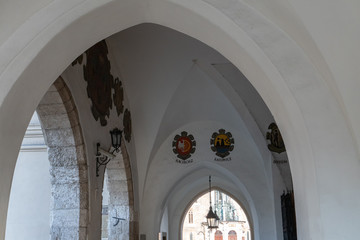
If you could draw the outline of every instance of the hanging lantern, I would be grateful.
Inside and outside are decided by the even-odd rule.
[[[209,194],[210,204],[209,211],[206,217],[209,230],[210,229],[214,229],[218,228],[219,224],[219,217],[213,212],[211,204],[211,176],[209,176]]]

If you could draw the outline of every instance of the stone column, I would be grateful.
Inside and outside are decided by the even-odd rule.
[[[86,239],[88,218],[88,190],[87,167],[82,134],[77,111],[69,90],[62,79],[58,78],[45,95],[38,106],[37,111],[44,133],[46,143],[48,147],[48,155],[50,163],[51,185],[52,185],[51,222],[50,238],[56,240]]]

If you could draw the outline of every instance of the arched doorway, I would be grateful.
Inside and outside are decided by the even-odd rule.
[[[196,232],[198,236],[199,240],[222,240],[226,239],[231,240],[238,240],[237,232],[245,234],[240,235],[244,237],[247,232],[251,233],[250,225],[245,212],[236,200],[227,194],[219,190],[211,190],[211,196],[213,203],[212,209],[219,216],[220,222],[218,229],[212,230],[207,228],[206,216],[209,209],[209,194],[207,193],[203,194],[195,199],[187,210],[187,211],[183,218],[182,233],[182,240],[188,240],[192,233]]]

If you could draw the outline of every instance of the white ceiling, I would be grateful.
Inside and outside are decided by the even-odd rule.
[[[171,143],[175,135],[183,131],[193,134],[197,142],[197,150],[193,156],[195,161],[210,161],[214,158],[214,154],[210,149],[210,139],[213,132],[223,128],[233,134],[235,141],[235,148],[232,154],[232,161],[243,169],[249,169],[244,165],[238,163],[238,161],[259,161],[265,173],[272,160],[267,158],[269,152],[265,138],[268,127],[274,120],[270,112],[261,98],[241,72],[219,53],[200,42],[179,32],[155,24],[141,24],[116,34],[107,39],[110,53],[113,59],[112,66],[121,73],[133,118],[134,143],[136,147],[136,154],[139,177],[140,189],[145,188],[146,177],[152,166],[157,168],[160,161],[168,161],[169,166],[174,165],[176,157],[172,152]],[[287,167],[281,166],[286,186],[291,189],[291,177],[289,167],[286,163]],[[286,155],[274,154],[274,158],[287,159]]]

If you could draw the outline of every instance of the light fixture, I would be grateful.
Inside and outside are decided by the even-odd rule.
[[[206,217],[209,229],[214,229],[218,228],[219,224],[219,217],[212,211],[211,200],[211,176],[209,176],[209,194],[210,204],[209,211]]]
[[[114,153],[117,152],[117,153],[120,151],[122,135],[122,131],[117,128],[116,128],[110,131],[111,139],[111,144],[113,148],[114,149],[110,152],[109,152],[101,148],[100,147],[100,143],[97,143],[96,163],[96,175],[98,178],[99,174],[99,170],[100,166],[106,166],[109,162],[109,161],[115,157]]]

